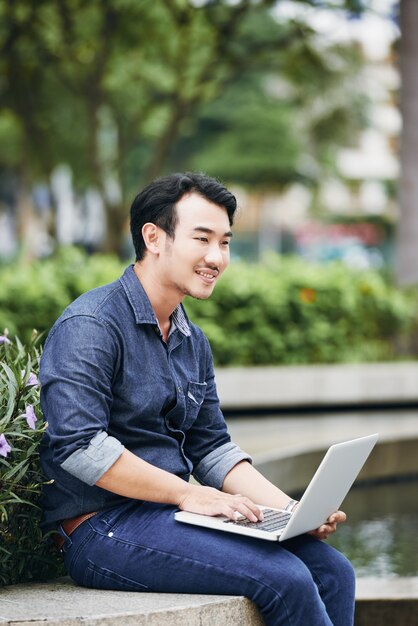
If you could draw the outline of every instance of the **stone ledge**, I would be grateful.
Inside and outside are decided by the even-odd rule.
[[[371,578],[362,578],[358,579],[356,598],[356,611],[355,626],[416,626],[418,622],[418,576],[409,578],[391,578],[387,579]]]
[[[10,626],[109,626],[116,623],[121,626],[212,626],[218,624],[225,626],[264,626],[256,607],[247,599],[240,597],[178,594],[161,594],[91,590],[75,586],[67,577],[48,583],[17,585],[0,589],[0,624]],[[359,578],[357,588],[356,615],[355,626],[415,626],[418,622],[418,578],[395,578],[391,579]]]
[[[68,577],[47,583],[13,585],[0,590],[0,624],[6,626],[105,626],[116,624],[120,626],[211,626],[221,623],[225,626],[264,626],[256,608],[248,599],[242,597],[178,594],[166,594],[92,590],[76,586]]]
[[[418,405],[418,362],[396,362],[392,363],[348,364],[272,367],[236,367],[216,369],[216,378],[219,395],[223,410],[261,409],[299,407],[317,407],[355,405],[382,405],[395,404]]]

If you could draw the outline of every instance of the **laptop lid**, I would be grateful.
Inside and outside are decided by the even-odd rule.
[[[368,436],[332,445],[327,452],[304,493],[295,511],[280,537],[280,541],[287,539],[317,528],[326,521],[331,514],[339,509],[348,492],[378,439],[378,433]]]
[[[332,445],[328,450],[301,499],[294,513],[289,516],[289,520],[284,528],[276,531],[266,531],[262,529],[263,521],[250,527],[235,524],[223,516],[209,516],[181,511],[175,512],[175,519],[181,522],[275,541],[282,541],[315,529],[325,522],[330,514],[338,510],[340,506],[374,446],[378,438],[378,433],[368,436]]]

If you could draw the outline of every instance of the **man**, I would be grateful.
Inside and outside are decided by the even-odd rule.
[[[80,584],[96,588],[243,595],[257,603],[267,625],[349,626],[353,623],[354,577],[347,559],[318,539],[326,538],[346,516],[338,511],[314,533],[278,544],[184,525],[173,520],[176,508],[211,515],[223,514],[232,519],[240,513],[255,522],[263,517],[255,502],[279,508],[293,507],[294,501],[255,470],[248,455],[231,442],[220,408],[216,391],[210,346],[202,332],[189,321],[181,304],[185,295],[206,300],[229,262],[229,249],[236,199],[218,182],[201,174],[174,174],[151,183],[135,199],[131,208],[131,230],[137,258],[118,281],[80,296],[61,316],[48,336],[41,364],[42,406],[49,427],[41,454],[44,471],[53,481],[45,493],[45,529],[59,528],[65,564],[72,578]],[[187,482],[192,473],[201,485]]]

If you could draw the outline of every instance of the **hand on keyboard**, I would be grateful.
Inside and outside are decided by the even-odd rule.
[[[288,521],[291,516],[290,512],[274,510],[275,509],[263,509],[263,513],[264,519],[261,521],[253,522],[243,517],[235,521],[233,520],[226,520],[225,523],[228,523],[249,528],[260,530],[270,531],[270,532],[278,530],[286,526]]]

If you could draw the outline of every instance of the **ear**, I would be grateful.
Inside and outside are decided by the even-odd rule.
[[[142,228],[142,234],[147,250],[153,254],[158,254],[159,252],[160,235],[159,228],[155,224],[151,223],[145,223]]]

